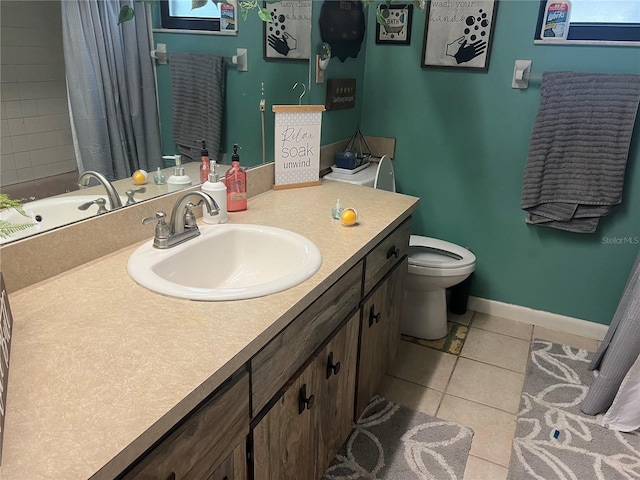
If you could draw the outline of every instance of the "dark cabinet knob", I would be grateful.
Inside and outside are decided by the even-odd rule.
[[[395,247],[395,245],[391,247],[387,253],[387,259],[389,259],[393,256],[396,260],[399,257],[400,251],[399,249]]]
[[[314,395],[309,395],[307,398],[306,384],[302,384],[304,385],[300,388],[299,395],[299,400],[298,404],[299,408],[299,415],[306,409],[310,409],[313,407],[315,399]]]
[[[337,375],[340,372],[341,364],[340,362],[333,363],[333,352],[330,352],[328,356],[326,371],[326,378],[329,379],[333,374]]]
[[[369,326],[371,327],[374,323],[378,324],[381,318],[381,314],[379,311],[376,315],[375,310],[375,306],[371,305],[369,313]]]

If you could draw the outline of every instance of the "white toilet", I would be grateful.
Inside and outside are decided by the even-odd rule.
[[[428,237],[411,235],[408,265],[408,273],[405,286],[402,333],[411,336],[426,339],[435,339],[444,337],[447,333],[446,289],[462,282],[475,270],[475,255],[468,250],[452,243]],[[392,162],[387,156],[383,156],[378,164],[373,162],[352,174],[336,169],[322,178],[371,187],[396,192],[395,180]]]

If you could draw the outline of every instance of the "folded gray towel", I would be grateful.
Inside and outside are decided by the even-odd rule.
[[[640,100],[640,75],[579,73],[575,72],[545,72],[542,79],[541,100],[530,143],[522,190],[521,208],[528,212],[527,222],[575,232],[592,233],[597,229],[599,217],[607,215],[621,203],[625,169],[634,124]]]
[[[226,72],[226,65],[223,57],[207,54],[171,53],[169,59],[171,79],[173,138],[179,151],[186,160],[200,160],[201,140],[205,140],[211,158],[218,160],[221,143],[224,107]]]

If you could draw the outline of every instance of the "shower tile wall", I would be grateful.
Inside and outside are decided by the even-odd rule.
[[[1,146],[0,169],[0,187],[74,171],[76,166],[71,133],[66,90],[62,40],[60,1],[10,1],[2,0],[0,4],[0,120]]]

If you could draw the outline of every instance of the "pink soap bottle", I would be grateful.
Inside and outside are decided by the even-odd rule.
[[[235,144],[234,147],[234,152],[232,156],[232,165],[227,172],[225,176],[225,181],[227,188],[227,210],[230,212],[243,211],[247,209],[246,175],[245,169],[240,166],[240,158],[237,152],[239,145]]]
[[[208,151],[206,148],[205,140],[202,140],[201,160],[200,173],[200,182],[203,183],[207,181],[209,176],[210,170],[210,160]]]

